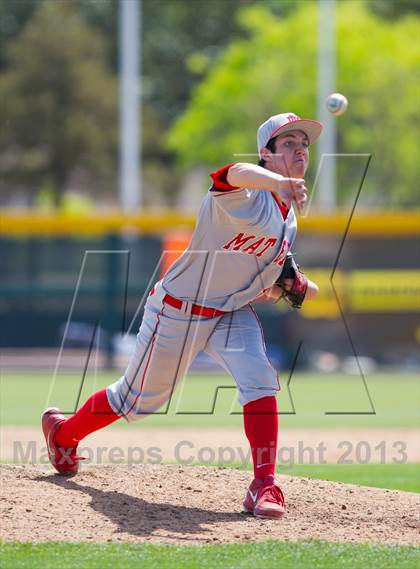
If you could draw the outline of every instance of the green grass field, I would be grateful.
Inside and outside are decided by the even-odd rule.
[[[367,568],[414,569],[420,566],[420,549],[413,547],[325,543],[316,541],[295,543],[269,541],[255,544],[213,545],[196,547],[142,544],[49,543],[41,544],[17,543],[3,543],[0,547],[0,565],[2,569],[95,568],[129,569],[135,567],[164,568],[253,568],[257,567],[291,569],[363,569]],[[280,424],[287,428],[350,428],[418,429],[419,419],[418,402],[420,398],[419,380],[414,376],[375,375],[366,379],[377,414],[362,414],[371,409],[361,379],[357,377],[296,374],[291,381],[291,392],[296,414],[288,414],[294,409],[283,379],[283,390],[279,395],[279,407],[286,413],[280,417]],[[141,428],[165,427],[242,427],[242,419],[232,380],[226,376],[189,376],[175,394],[167,413],[158,414],[141,422]],[[14,425],[39,426],[40,414],[47,405],[58,406],[69,411],[74,410],[81,377],[74,374],[60,375],[52,387],[50,373],[3,373],[0,386],[0,425]],[[395,489],[418,492],[420,483],[418,464],[403,464],[329,465],[298,465],[278,471],[288,474]],[[116,376],[102,372],[97,378],[87,376],[80,398],[81,403],[94,391],[114,381]],[[139,423],[126,424],[120,421],[117,428],[138,429]],[[213,413],[212,409],[217,387],[229,387],[233,389],[219,389]],[[325,415],[328,411],[361,413]]]
[[[420,386],[416,376],[375,375],[367,378],[368,389],[377,414],[367,414],[371,409],[361,378],[356,376],[331,376],[295,374],[290,383],[291,398],[286,387],[287,377],[283,381],[283,389],[278,396],[280,411],[285,414],[280,417],[281,425],[287,428],[417,428],[419,423],[418,403],[420,399]],[[142,428],[187,426],[202,427],[233,427],[242,425],[241,408],[237,402],[237,395],[233,381],[227,376],[189,376],[176,391],[168,408],[142,422]],[[82,375],[70,374],[60,375],[52,384],[52,374],[40,373],[2,373],[0,390],[0,423],[4,425],[39,425],[40,415],[46,406],[57,406],[67,411],[74,411]],[[87,376],[81,393],[80,404],[93,392],[110,384],[117,376],[102,372],[96,379],[92,376]],[[136,428],[139,423],[133,423],[128,427]],[[327,415],[327,411],[340,414]],[[291,414],[294,402],[295,414]],[[123,422],[116,425],[124,426]]]
[[[420,493],[420,466],[417,464],[351,464],[353,465],[334,464],[318,465],[320,464],[308,465],[296,464],[289,468],[279,465],[277,469],[277,473],[345,483],[411,492]],[[252,465],[249,465],[249,470],[252,470]],[[240,468],[241,464],[236,466]]]
[[[293,475],[360,485],[406,491],[411,492],[420,492],[420,468],[418,464],[393,464],[343,465],[330,464],[326,465],[295,465],[290,469],[286,469],[284,473]],[[278,472],[283,472],[281,467]]]
[[[263,567],[269,569],[363,569],[370,567],[377,569],[418,569],[420,561],[419,550],[414,547],[343,544],[335,544],[316,541],[297,543],[269,541],[261,543],[236,545],[182,546],[119,544],[54,543],[38,544],[22,544],[18,543],[4,544],[0,547],[2,569],[76,569],[132,569],[142,567],[149,569],[200,569],[204,567],[211,569],[234,569]]]

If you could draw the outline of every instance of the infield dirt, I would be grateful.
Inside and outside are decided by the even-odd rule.
[[[287,512],[280,521],[263,521],[242,513],[242,502],[251,478],[250,472],[230,469],[159,464],[126,466],[118,465],[87,467],[75,478],[63,478],[42,467],[23,465],[4,465],[0,466],[1,480],[0,506],[1,524],[1,539],[25,541],[93,541],[98,542],[127,541],[188,544],[246,542],[270,539],[293,541],[315,539],[339,542],[418,544],[420,499],[418,494],[357,486],[282,475],[278,478],[286,496]]]

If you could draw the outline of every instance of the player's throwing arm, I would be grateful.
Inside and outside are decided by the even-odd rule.
[[[267,190],[277,195],[279,199],[289,207],[295,202],[300,212],[307,201],[307,189],[303,178],[286,177],[251,163],[235,163],[229,170],[227,178],[229,183],[233,186],[240,188],[245,188],[257,190]]]

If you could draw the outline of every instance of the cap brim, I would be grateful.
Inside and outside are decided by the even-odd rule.
[[[296,130],[300,130],[304,132],[308,137],[310,144],[314,143],[318,138],[322,132],[323,126],[320,122],[309,119],[297,119],[278,128],[271,134],[270,139],[286,132]]]

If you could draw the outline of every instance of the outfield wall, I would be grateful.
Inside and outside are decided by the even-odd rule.
[[[1,347],[46,347],[57,346],[78,286],[78,293],[74,308],[73,321],[93,325],[101,321],[103,347],[110,349],[110,337],[128,326],[149,284],[159,273],[153,276],[163,247],[168,247],[168,233],[185,239],[192,230],[194,217],[171,211],[146,213],[140,216],[105,215],[85,216],[58,216],[3,212],[0,218],[0,257],[3,261],[0,287]],[[343,356],[352,354],[352,343],[359,354],[373,357],[380,362],[411,361],[415,356],[419,338],[418,317],[420,290],[418,267],[419,251],[419,212],[373,212],[355,215],[349,224],[348,214],[315,215],[299,220],[299,235],[294,248],[299,262],[310,277],[320,284],[320,297],[299,312],[291,312],[283,305],[258,304],[258,309],[263,320],[268,343],[279,351],[284,362],[290,365],[300,341],[305,341],[301,359],[302,367],[312,351],[329,351]],[[80,343],[87,342],[88,328],[82,329]],[[85,262],[83,277],[78,285],[83,258]],[[139,322],[138,318],[133,324],[134,332]]]

